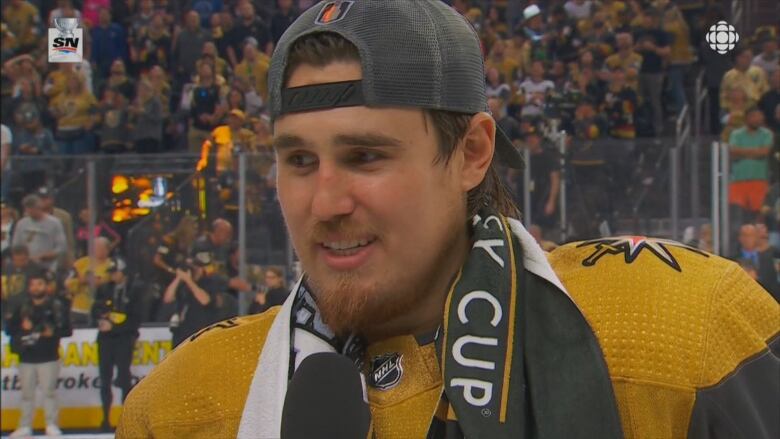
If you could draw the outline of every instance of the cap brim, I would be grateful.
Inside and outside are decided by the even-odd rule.
[[[496,147],[495,152],[496,156],[494,158],[506,166],[516,169],[524,169],[524,161],[518,149],[514,146],[512,142],[503,130],[496,124],[496,136],[495,143]]]

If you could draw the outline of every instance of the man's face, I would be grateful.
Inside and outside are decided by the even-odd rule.
[[[43,209],[41,208],[41,204],[36,205],[38,206],[33,206],[25,208],[25,211],[26,215],[36,220],[40,220],[43,217],[44,213]]]
[[[12,254],[12,263],[14,268],[23,268],[27,266],[29,262],[29,255],[26,253],[19,253],[17,254]]]
[[[111,21],[111,15],[108,9],[101,9],[99,13],[99,23],[103,26],[107,26]]]
[[[257,51],[256,47],[254,45],[250,44],[246,44],[244,47],[243,55],[244,53],[244,58],[251,62],[254,62],[256,57]]]
[[[505,51],[505,46],[502,40],[497,40],[494,44],[492,49],[492,53],[497,57],[501,57],[504,55]]]
[[[241,4],[239,11],[240,16],[246,21],[249,21],[254,18],[254,9],[250,2],[245,2]]]
[[[51,209],[54,205],[54,201],[53,197],[47,196],[41,196],[40,201],[40,205],[43,210],[47,211]]]
[[[101,240],[97,240],[94,245],[94,253],[96,259],[105,259],[109,256],[110,252],[110,248],[108,244]]]
[[[747,115],[745,121],[748,126],[752,129],[756,129],[763,125],[764,117],[762,112],[758,110],[751,110]]]
[[[232,131],[237,131],[241,128],[243,124],[243,120],[237,116],[231,114],[228,118],[228,124]]]
[[[185,23],[187,27],[191,30],[193,30],[197,28],[199,24],[199,20],[200,20],[199,16],[196,11],[191,11],[187,13]]]
[[[232,237],[232,228],[226,224],[221,224],[213,229],[213,237],[215,244],[220,245],[226,244],[231,241]],[[241,119],[235,116],[230,116],[229,120],[230,120],[237,124],[237,127],[240,128],[242,123]]]
[[[736,67],[741,70],[747,70],[750,66],[752,59],[752,53],[750,50],[746,50],[739,54],[736,58]]]
[[[201,63],[199,70],[199,78],[203,83],[207,83],[213,81],[213,72],[211,67],[206,63]]]
[[[274,131],[278,168],[277,184],[280,203],[293,243],[326,322],[338,333],[361,330],[405,314],[422,298],[433,293],[431,284],[448,275],[444,270],[466,238],[465,192],[461,178],[464,156],[456,150],[448,164],[434,162],[439,151],[435,129],[421,110],[389,108],[346,107],[285,115],[275,120]],[[354,62],[336,62],[323,67],[301,65],[293,71],[287,87],[361,79],[361,66]]]
[[[110,70],[110,73],[113,75],[120,76],[125,74],[125,68],[124,64],[121,60],[117,60],[112,63]]]
[[[739,241],[741,246],[743,250],[749,251],[753,251],[756,247],[757,243],[757,234],[756,227],[752,225],[746,225],[741,227],[739,235]]]
[[[45,279],[41,278],[31,278],[28,282],[28,290],[30,295],[34,298],[41,298],[45,296],[47,284]]]
[[[544,74],[544,67],[542,63],[540,62],[534,62],[531,67],[531,74],[534,79],[539,80],[543,78]]]
[[[268,270],[265,274],[264,278],[265,284],[268,288],[277,288],[281,287],[281,277],[272,271]]]
[[[616,40],[617,45],[618,49],[623,50],[630,50],[633,44],[631,35],[627,33],[622,33],[617,35]]]
[[[278,3],[280,9],[284,11],[285,11],[289,10],[292,6],[292,0],[279,0]]]
[[[761,245],[764,245],[768,243],[768,230],[766,225],[764,224],[757,224],[756,227],[757,238],[757,242]]]

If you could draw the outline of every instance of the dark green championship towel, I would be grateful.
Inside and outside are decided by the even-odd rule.
[[[537,260],[545,257],[537,247],[523,250],[519,237],[511,230],[510,220],[490,211],[484,210],[473,219],[472,250],[465,264],[451,286],[446,304],[442,329],[436,342],[444,379],[444,393],[428,434],[429,439],[487,438],[491,439],[550,438],[571,438],[606,439],[622,437],[621,425],[607,368],[595,336],[581,313],[565,292],[544,278],[524,269],[524,257],[533,252]]]

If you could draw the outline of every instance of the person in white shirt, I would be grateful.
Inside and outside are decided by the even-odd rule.
[[[569,18],[576,20],[581,20],[586,19],[591,17],[592,11],[592,2],[589,0],[569,0],[564,4],[564,8]]]
[[[761,54],[760,53],[754,57],[751,64],[762,68],[765,72],[767,77],[771,77],[774,71],[780,69],[780,50],[778,50],[778,41],[770,37],[763,41]]]
[[[545,71],[543,61],[536,61],[532,62],[530,76],[520,84],[520,91],[524,97],[524,103],[521,114],[522,117],[539,116],[543,114],[546,99],[548,94],[555,86],[552,81],[544,79]]]

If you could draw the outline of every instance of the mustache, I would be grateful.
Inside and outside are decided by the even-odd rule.
[[[343,240],[356,240],[370,236],[378,236],[374,228],[366,225],[357,224],[354,220],[346,219],[339,219],[331,221],[314,223],[309,227],[308,234],[312,239],[318,242],[324,242],[336,236]]]

